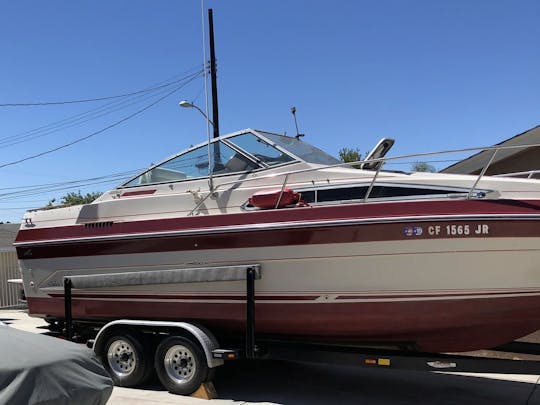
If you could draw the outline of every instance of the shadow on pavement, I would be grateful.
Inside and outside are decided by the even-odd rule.
[[[514,405],[519,404],[540,405],[540,386],[534,384],[422,372],[372,369],[314,364],[262,360],[231,362],[219,368],[214,383],[220,399],[256,402],[266,401],[288,405],[305,404],[419,404],[465,404]]]

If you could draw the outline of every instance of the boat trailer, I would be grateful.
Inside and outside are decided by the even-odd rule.
[[[540,360],[505,359],[454,354],[418,352],[405,347],[389,348],[373,345],[351,346],[266,339],[261,336],[256,343],[255,281],[262,278],[261,267],[258,263],[234,266],[195,268],[141,272],[116,273],[107,275],[73,276],[64,276],[65,326],[65,339],[74,340],[72,312],[72,289],[133,285],[246,280],[246,299],[245,340],[221,347],[212,332],[202,326],[187,322],[179,322],[123,319],[110,322],[100,328],[95,338],[87,341],[87,345],[92,348],[101,359],[117,385],[133,387],[142,384],[153,370],[154,358],[158,376],[165,387],[171,392],[183,395],[190,395],[196,391],[204,397],[215,397],[212,380],[215,368],[227,361],[241,359],[267,359],[402,370],[449,372],[524,374],[540,375]],[[491,350],[524,354],[540,355],[540,344],[520,342],[514,342]],[[176,375],[172,368],[167,366],[173,355],[180,356],[180,372]],[[190,371],[191,366],[205,371],[196,375]],[[133,373],[137,378],[122,378]],[[154,335],[148,339],[143,336],[150,333]]]

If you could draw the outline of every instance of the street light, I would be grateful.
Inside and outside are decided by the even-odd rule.
[[[208,122],[214,126],[214,124],[208,117],[198,106],[191,103],[185,100],[181,100],[183,101],[180,101],[179,106],[185,108],[194,108],[200,112]]]
[[[212,161],[211,156],[211,145],[215,146],[214,147],[214,162],[221,162],[220,153],[219,142],[211,143],[209,127],[207,123],[208,141],[208,151],[209,173],[209,188],[211,193],[215,192],[214,191],[213,180],[212,175],[214,170],[209,167]],[[209,123],[215,128],[214,124],[202,110],[196,105],[189,102],[185,100],[179,101],[179,106],[185,108],[194,108],[200,112],[204,117],[208,123]]]

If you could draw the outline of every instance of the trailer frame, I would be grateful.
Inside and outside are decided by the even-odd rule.
[[[204,350],[207,366],[211,369],[222,365],[224,361],[242,359],[269,359],[388,369],[442,372],[456,372],[526,374],[540,375],[540,360],[506,359],[442,353],[425,353],[399,347],[360,345],[329,344],[317,342],[302,342],[291,340],[279,340],[260,337],[256,342],[256,307],[255,280],[261,278],[260,265],[237,265],[245,271],[246,291],[246,316],[244,340],[221,347],[213,333],[204,327],[191,322],[181,322],[123,319],[110,322],[100,329],[95,339],[91,339],[86,343],[99,355],[103,355],[104,344],[109,331],[119,327],[126,327],[132,329],[146,329],[158,333],[173,335],[178,332],[182,336],[188,336]],[[77,277],[65,276],[64,281],[65,321],[65,335],[67,340],[73,340],[72,297],[73,279]],[[520,342],[514,342],[492,350],[511,351],[516,353],[540,355],[540,344]]]

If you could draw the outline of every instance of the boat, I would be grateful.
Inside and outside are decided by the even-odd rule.
[[[74,321],[102,323],[122,318],[197,322],[220,335],[241,333],[245,328],[246,288],[244,281],[213,277],[224,269],[253,263],[261,270],[255,286],[257,336],[342,344],[388,344],[428,352],[464,351],[497,347],[540,329],[540,181],[531,179],[434,173],[413,173],[385,170],[386,154],[394,140],[382,140],[363,163],[347,165],[297,137],[247,129],[204,142],[163,160],[86,205],[27,211],[15,242],[30,314],[52,320],[64,319],[63,277],[123,275],[128,279],[145,279],[139,283],[109,284],[72,290],[72,314]],[[210,280],[157,282],[166,271],[188,271],[213,275]]]

